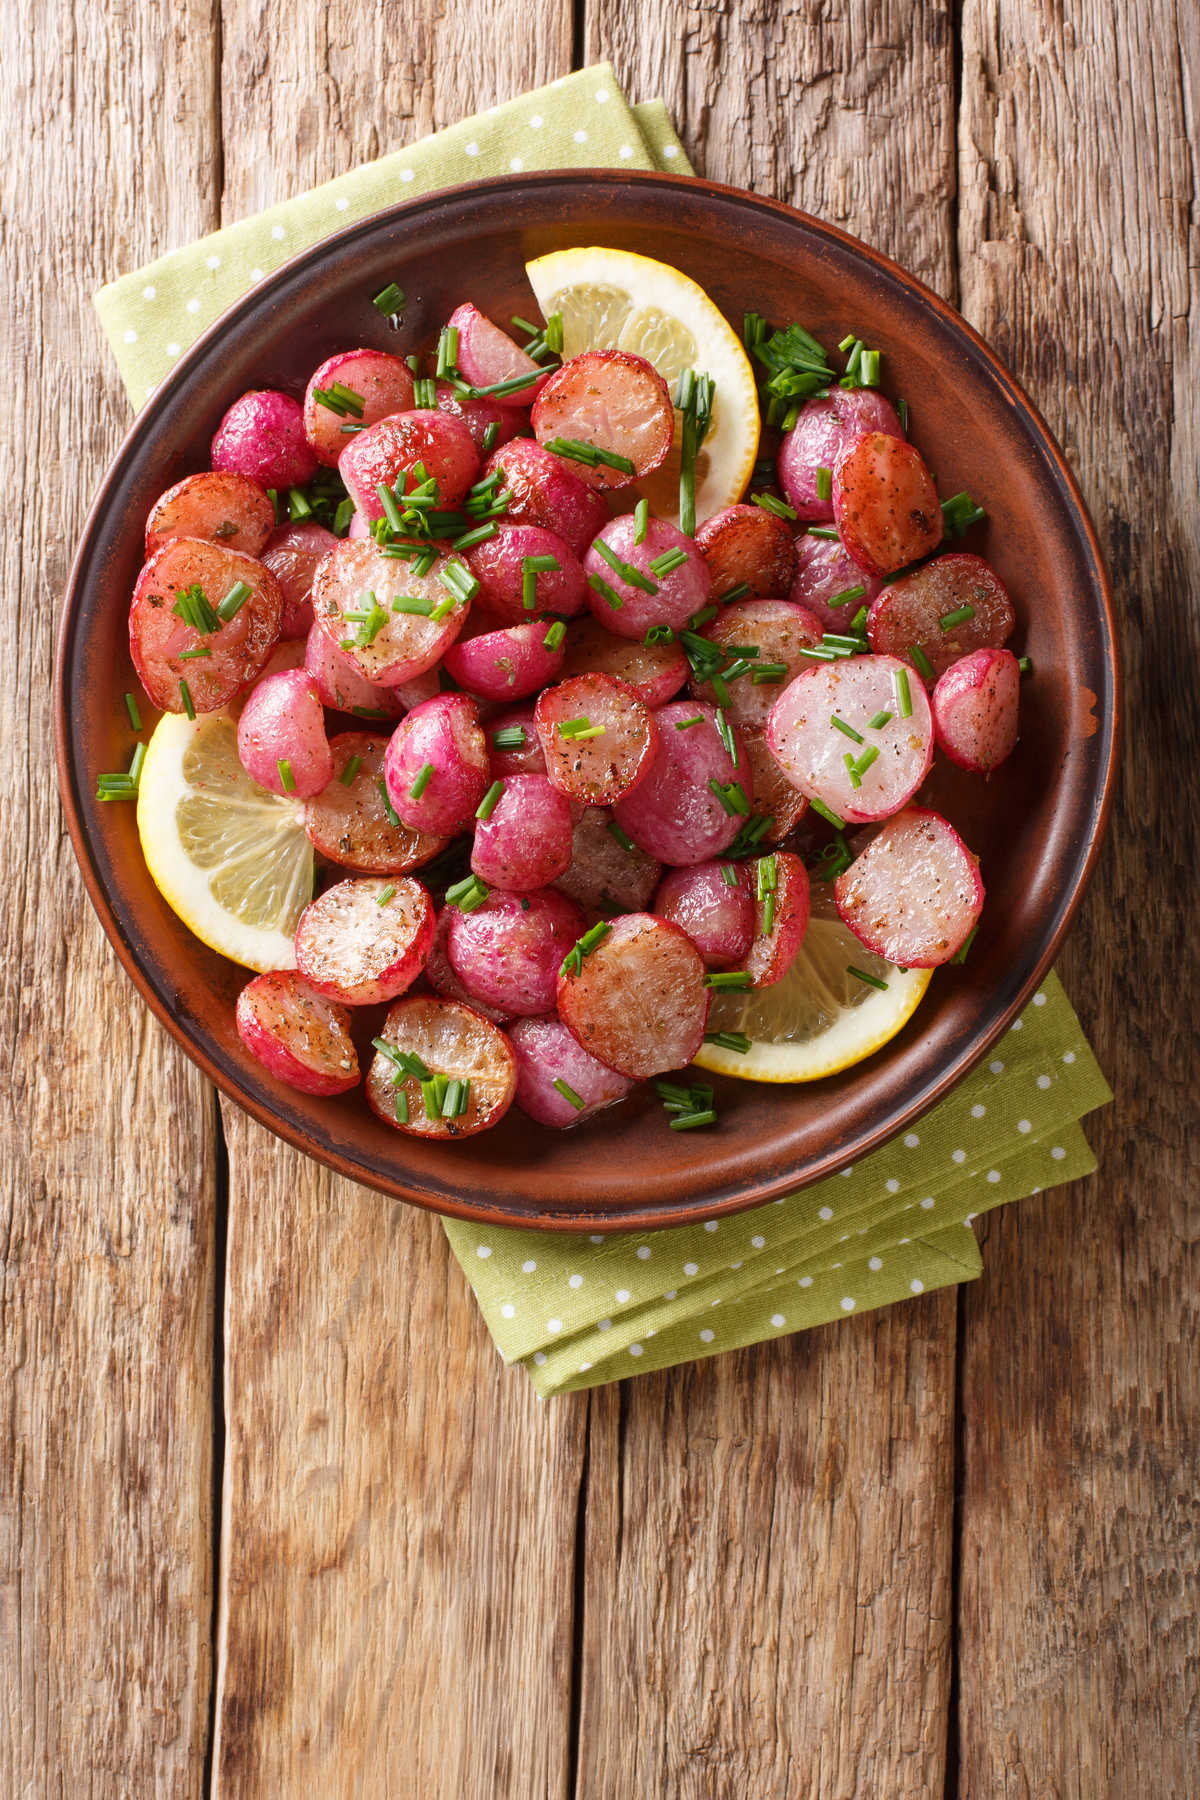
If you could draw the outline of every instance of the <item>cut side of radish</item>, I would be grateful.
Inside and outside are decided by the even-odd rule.
[[[942,816],[925,808],[909,808],[889,821],[836,882],[834,892],[840,918],[869,951],[900,967],[934,967],[950,961],[965,944],[981,913],[985,888],[975,861],[960,836]]]

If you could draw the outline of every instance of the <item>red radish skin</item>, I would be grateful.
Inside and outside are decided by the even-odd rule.
[[[569,868],[553,885],[578,902],[590,915],[609,916],[622,912],[648,910],[663,871],[660,863],[635,845],[627,850],[608,808],[587,806],[572,826],[572,859]]]
[[[507,1034],[517,1061],[516,1105],[536,1122],[557,1129],[571,1129],[625,1098],[635,1085],[587,1053],[556,1015],[518,1020]],[[557,1079],[570,1089],[575,1098],[570,1100],[555,1084]]]
[[[361,1079],[357,1055],[350,1033],[350,1015],[345,1008],[317,994],[293,970],[259,974],[243,988],[235,1005],[235,1026],[244,1045],[270,1073],[296,1091],[326,1097],[349,1092]]]
[[[727,683],[728,704],[724,706],[725,715],[739,728],[765,729],[772,706],[790,680],[812,664],[801,652],[820,643],[823,629],[816,616],[784,600],[743,600],[729,605],[703,629],[706,639],[729,649],[725,668],[733,666],[737,646],[755,646],[759,652],[754,664],[784,664],[787,672],[776,682],[754,683],[753,669]],[[717,698],[711,683],[691,680],[690,692],[712,704]]]
[[[389,798],[399,818],[414,829],[448,835],[468,827],[491,779],[487,743],[474,699],[462,694],[443,694],[418,705],[402,720],[391,737],[385,759],[385,775]],[[425,779],[421,774],[428,764],[432,771]],[[415,796],[411,790],[415,784],[421,791]]]
[[[861,655],[842,661],[820,665],[799,675],[776,701],[768,725],[768,744],[790,782],[811,800],[818,800],[847,823],[867,823],[888,817],[906,804],[924,781],[933,757],[933,723],[928,697],[920,684],[909,677],[910,717],[900,717],[896,679],[907,667],[892,657]],[[847,753],[857,760],[872,745],[880,755],[863,772],[856,788],[845,762]],[[831,723],[835,714],[863,738],[859,745]],[[882,711],[893,715],[884,727],[873,731],[867,722]]]
[[[629,472],[601,463],[593,467],[580,463],[581,476],[588,485],[598,490],[621,488],[659,468],[666,458],[674,437],[674,414],[668,385],[647,360],[617,349],[589,350],[565,362],[549,376],[532,406],[531,421],[535,436],[542,443],[561,438],[585,443],[627,459],[634,466]]]
[[[530,696],[556,678],[564,659],[562,645],[546,644],[551,624],[543,619],[463,638],[447,651],[443,660],[447,672],[460,687],[481,698],[505,703]]]
[[[480,586],[477,602],[502,623],[515,626],[547,613],[567,618],[583,613],[587,607],[584,571],[578,558],[562,538],[537,526],[501,524],[492,538],[472,549],[465,558]],[[523,563],[529,558],[553,557],[559,566],[536,574],[535,594],[536,606],[532,611],[525,608]]]
[[[558,1014],[585,1050],[619,1073],[638,1079],[682,1068],[692,1060],[703,1042],[709,999],[703,960],[688,936],[680,927],[646,912],[615,918],[605,939],[582,958],[578,973],[569,966],[558,978]]]
[[[849,630],[849,623],[863,606],[869,607],[881,590],[881,581],[859,568],[840,541],[818,538],[803,534],[796,540],[797,562],[796,576],[787,597],[813,614],[827,632],[844,633]],[[854,595],[834,607],[833,600],[848,594]]]
[[[726,970],[742,964],[750,948],[755,932],[755,900],[746,864],[711,861],[683,869],[672,869],[666,873],[654,901],[654,913],[685,930],[709,969]],[[732,886],[723,873],[727,868],[733,876]]]
[[[546,766],[536,728],[534,707],[530,705],[495,713],[488,721],[486,727],[492,778],[496,779],[519,774],[546,774]],[[497,737],[518,727],[524,734],[523,745],[510,749],[496,748]]]
[[[190,474],[159,497],[147,518],[145,536],[147,558],[173,538],[184,537],[212,542],[252,557],[260,556],[275,524],[274,508],[263,488],[249,477],[235,471],[213,471]]]
[[[949,553],[882,589],[870,608],[866,631],[873,650],[900,657],[914,666],[911,649],[917,645],[938,677],[966,654],[977,649],[1002,647],[1015,628],[1015,612],[1003,583],[984,559],[969,553]],[[940,620],[968,606],[973,609],[973,616],[943,631]]]
[[[385,804],[384,771],[387,737],[359,732],[340,733],[330,741],[333,774],[323,790],[306,803],[304,814],[305,830],[316,851],[330,861],[358,873],[374,875],[404,874],[425,864],[442,851],[451,840],[446,836],[420,832],[390,820]],[[357,763],[348,783],[343,778],[354,758]]]
[[[349,439],[342,429],[345,424],[371,425],[384,418],[412,410],[414,393],[413,376],[402,358],[380,351],[363,348],[338,353],[325,360],[310,379],[304,400],[304,426],[307,439],[318,461],[329,467],[336,467]],[[327,391],[336,383],[360,397],[361,411],[339,412],[316,399],[318,390]]]
[[[678,642],[650,645],[612,635],[600,622],[589,615],[574,621],[567,628],[562,675],[564,679],[587,673],[605,674],[616,678],[628,685],[642,702],[653,709],[665,704],[677,694],[688,678],[689,664]]]
[[[338,462],[338,470],[357,509],[369,522],[385,516],[378,490],[380,483],[401,494],[417,485],[413,472],[419,462],[438,485],[438,498],[442,507],[454,507],[463,499],[479,472],[479,459],[471,433],[463,422],[438,409],[416,409],[381,420],[348,440]]]
[[[305,437],[303,408],[293,397],[276,390],[254,390],[240,396],[225,413],[211,443],[212,469],[240,473],[257,482],[263,488],[284,491],[293,486],[302,487],[312,480],[318,468],[317,459]]]
[[[609,675],[581,675],[542,691],[535,706],[536,725],[550,781],[568,798],[586,805],[609,805],[632,791],[648,772],[657,747],[658,730],[652,713],[629,687]],[[562,728],[582,719],[587,721],[586,729],[603,728],[598,736],[585,738],[564,736]]]
[[[261,560],[275,575],[279,582],[284,601],[280,635],[287,640],[306,638],[313,624],[311,592],[316,571],[322,560],[339,542],[335,535],[313,521],[283,525],[272,532],[261,552]]]
[[[832,498],[823,499],[819,492],[818,469],[825,468],[831,477],[839,457],[863,435],[877,433],[903,439],[905,435],[898,416],[885,397],[869,389],[849,390],[835,389],[826,398],[809,400],[801,409],[796,425],[785,435],[778,454],[777,469],[780,486],[801,521],[829,521],[835,516]]]
[[[694,541],[664,519],[649,519],[644,541],[638,545],[635,518],[627,513],[609,521],[583,559],[584,573],[589,579],[587,601],[598,621],[612,634],[641,642],[652,627],[668,627],[676,631],[686,626],[692,616],[709,604],[713,592],[708,567]],[[612,556],[640,572],[656,589],[652,594],[624,578],[597,547],[602,543]],[[687,560],[664,575],[656,575],[650,565],[658,558],[673,551],[681,551]],[[617,596],[620,605],[614,606],[607,589]]]
[[[380,687],[366,681],[357,669],[315,622],[304,644],[304,664],[316,687],[323,704],[335,710],[381,720],[399,718],[404,710],[400,689]]]
[[[461,396],[447,383],[437,382],[435,388],[437,409],[460,421],[467,428],[480,455],[510,441],[519,432],[527,419],[523,411],[485,399],[472,399]]]
[[[497,404],[528,410],[548,374],[507,334],[469,302],[454,309],[447,326],[458,331],[456,365],[464,380],[474,387],[488,387],[523,375],[531,378],[528,385],[509,395],[497,397]]]
[[[453,1119],[428,1115],[420,1079],[404,1075],[384,1053],[378,1051],[367,1074],[367,1096],[372,1109],[383,1121],[407,1135],[453,1141],[472,1136],[497,1124],[511,1105],[516,1089],[516,1062],[505,1035],[472,1007],[450,1000],[416,995],[397,1002],[389,1011],[380,1035],[384,1041],[418,1057],[429,1072],[466,1082],[467,1110]]]
[[[1002,764],[1017,746],[1020,672],[1018,659],[1009,650],[983,648],[962,658],[941,675],[933,691],[932,704],[937,742],[952,762],[969,771],[987,774]]]
[[[770,750],[766,730],[742,727],[740,734],[753,777],[756,813],[769,817],[771,823],[760,841],[765,849],[782,843],[808,810],[808,798],[794,788]]]
[[[969,937],[981,913],[985,892],[976,861],[954,828],[937,812],[913,807],[898,814],[887,823],[835,883],[834,898],[842,921],[871,952],[900,967],[936,967],[953,959]]]
[[[511,1015],[502,1009],[494,1008],[470,993],[455,972],[449,960],[448,949],[449,932],[457,910],[452,906],[447,906],[439,913],[434,937],[424,971],[425,978],[436,993],[442,997],[460,1002],[474,1009],[495,1024],[504,1025]]]
[[[730,759],[716,727],[716,709],[694,701],[674,701],[655,715],[660,740],[651,766],[634,791],[614,806],[615,820],[641,848],[664,863],[687,867],[717,857],[733,842],[745,816],[727,810],[709,782],[716,781],[725,788],[738,783],[750,807],[753,802],[753,781],[746,753],[735,729],[736,763]],[[677,727],[698,717],[701,723]]]
[[[759,506],[739,503],[722,509],[705,520],[695,532],[695,542],[708,567],[714,595],[718,598],[744,584],[750,588],[752,594],[763,597],[786,596],[796,573],[796,552],[787,522]]]
[[[579,557],[608,519],[608,510],[600,494],[592,491],[576,472],[576,468],[529,439],[518,438],[491,453],[483,468],[484,479],[501,469],[508,496],[507,521],[535,525],[552,532],[565,541]]]
[[[893,436],[874,432],[855,440],[839,459],[833,473],[834,517],[840,538],[856,563],[870,575],[885,576],[934,551],[943,539],[944,522],[933,479],[920,453],[911,445]]]
[[[307,799],[321,792],[333,776],[333,759],[326,733],[324,710],[314,683],[304,670],[299,669],[267,675],[257,683],[242,707],[237,730],[238,755],[243,767],[255,782],[272,792]]]
[[[314,623],[355,668],[362,680],[374,686],[397,687],[439,664],[459,635],[469,614],[469,602],[456,600],[441,578],[452,559],[439,559],[425,576],[417,575],[410,563],[384,557],[373,542],[342,540],[318,566],[313,585]],[[386,621],[368,644],[357,641],[361,622],[344,615],[369,610],[371,594],[386,613]],[[450,600],[450,611],[442,618],[394,610],[393,601],[406,596],[427,602],[436,613]]]
[[[476,822],[470,868],[485,884],[517,893],[527,893],[550,885],[567,871],[571,860],[572,822],[569,801],[541,774],[509,776],[487,819]]]
[[[297,969],[316,992],[347,1006],[371,1005],[396,998],[409,987],[423,968],[435,931],[435,910],[426,887],[410,876],[358,877],[341,881],[314,900],[301,915],[296,934]]]
[[[807,870],[801,858],[789,852],[776,851],[769,857],[750,865],[749,875],[755,891],[753,939],[744,963],[755,988],[767,987],[781,980],[791,967],[802,945],[809,920],[810,898]],[[773,907],[767,897],[757,899],[761,871],[774,866]]]
[[[480,906],[467,914],[454,909],[446,945],[451,966],[470,994],[511,1016],[533,1016],[554,1010],[559,966],[587,927],[584,915],[573,901],[553,888],[521,896],[494,889]]]
[[[129,616],[129,642],[133,664],[150,700],[163,711],[187,712],[181,685],[185,681],[196,713],[218,711],[261,673],[278,639],[284,600],[276,577],[261,562],[203,539],[172,539],[143,566],[136,583]],[[209,634],[187,625],[173,610],[182,591],[198,586],[215,610],[240,581],[251,593],[231,619]],[[192,658],[186,652],[206,649],[209,655]]]

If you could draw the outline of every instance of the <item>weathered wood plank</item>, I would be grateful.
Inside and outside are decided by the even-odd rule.
[[[575,1535],[587,1400],[541,1406],[522,1374],[503,1370],[436,1221],[324,1174],[227,1106],[230,1182],[226,1346],[227,1439],[218,1671],[216,1791],[219,1796],[420,1794],[432,1800],[565,1795],[568,1783]],[[225,217],[233,218],[570,68],[570,6],[524,9],[507,0],[485,15],[467,0],[394,14],[304,0],[282,33],[256,6],[227,4],[224,27],[225,89],[239,98],[225,135]]]
[[[6,1046],[0,1109],[0,1788],[11,1796],[199,1795],[210,1684],[213,1233],[215,1114],[210,1091],[148,1016],[105,944],[85,898],[54,794],[50,701],[52,640],[75,537],[96,482],[127,424],[129,411],[89,306],[100,282],[214,223],[212,10],[207,0],[131,5],[122,0],[41,1],[0,15],[5,155],[0,204],[9,298],[0,321],[0,482],[10,502],[0,543],[0,756],[11,777],[0,788],[0,1033]]]
[[[950,1671],[955,1301],[952,1293],[749,1353],[603,1392],[592,1403],[579,1792],[587,1800],[632,1795],[822,1797],[940,1794],[944,1776]],[[784,198],[867,237],[943,292],[953,294],[954,92],[949,13],[939,5],[853,4],[838,8],[721,3],[701,10],[664,0],[634,8],[600,0],[588,12],[588,56],[609,55],[634,96],[663,92],[697,166],[711,176]]]
[[[1002,3],[964,8],[961,228],[964,309],[1023,377],[1064,442],[1092,506],[1110,564],[1129,680],[1125,777],[1102,870],[1064,960],[1064,973],[1117,1095],[1117,1108],[1091,1125],[1102,1168],[1095,1180],[995,1217],[988,1227],[984,1279],[964,1296],[960,1793],[973,1796],[1193,1795],[1200,1758],[1196,1671],[1200,1663],[1200,1382],[1195,1352],[1199,1275],[1193,1119],[1200,1066],[1186,1000],[1198,973],[1191,911],[1200,760],[1194,676],[1200,644],[1200,383],[1196,123],[1200,15],[1162,0],[1140,10],[1075,0],[1057,9]]]

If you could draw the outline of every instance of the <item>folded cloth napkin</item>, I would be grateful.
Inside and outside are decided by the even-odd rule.
[[[445,1229],[504,1359],[523,1362],[540,1394],[567,1391],[725,1351],[975,1277],[982,1267],[970,1221],[982,1211],[1090,1172],[1096,1165],[1077,1120],[1112,1097],[1058,981],[1050,975],[992,1056],[913,1129],[839,1175],[743,1215],[650,1234],[602,1237],[487,1228],[446,1220]],[[177,251],[103,288],[94,301],[134,405],[141,406],[187,346],[228,306],[279,264],[338,228],[400,199],[481,176],[541,168],[623,166],[692,172],[661,101],[629,105],[607,65],[596,65],[478,116]]]

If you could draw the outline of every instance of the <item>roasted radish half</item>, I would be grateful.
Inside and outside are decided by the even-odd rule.
[[[920,808],[908,808],[889,821],[835,883],[835,901],[842,921],[871,952],[900,967],[934,967],[952,960],[966,942],[979,918],[985,892],[976,861],[956,831],[939,813]]]

